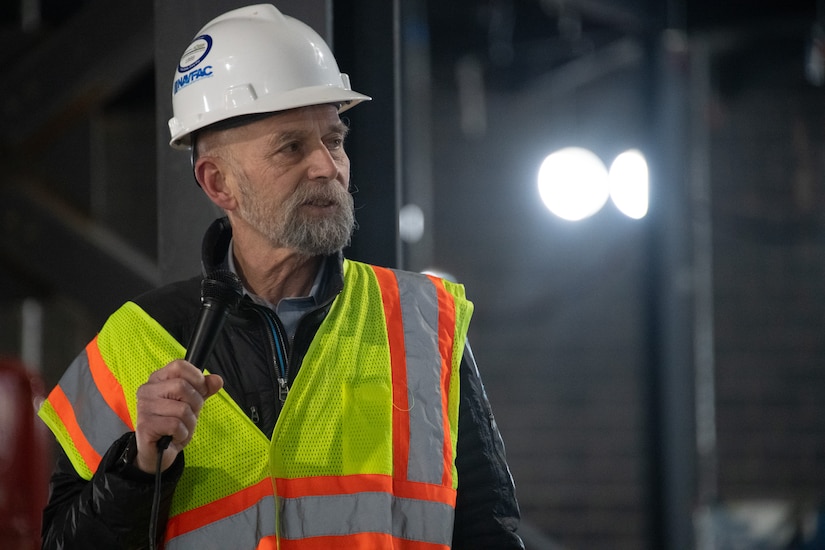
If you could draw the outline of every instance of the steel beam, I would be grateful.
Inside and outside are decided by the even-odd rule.
[[[0,254],[14,265],[17,272],[24,273],[41,288],[49,288],[85,306],[89,312],[99,320],[103,319],[124,301],[157,285],[159,278],[155,263],[113,233],[72,209],[40,186],[29,181],[19,181],[17,185],[0,188]]]
[[[359,226],[347,255],[354,259],[387,266],[403,266],[398,227],[398,214],[401,198],[401,122],[400,13],[399,0],[337,0],[334,4],[334,51],[341,70],[349,74],[354,89],[373,98],[371,102],[357,106],[345,114],[352,122],[347,148],[351,160],[352,184],[355,191],[356,213]]]
[[[0,144],[9,149],[39,149],[70,123],[87,115],[93,109],[119,93],[152,66],[152,7],[142,0],[123,0],[116,2],[97,0],[87,4],[80,13],[73,17],[46,40],[31,50],[5,71],[0,83]]]

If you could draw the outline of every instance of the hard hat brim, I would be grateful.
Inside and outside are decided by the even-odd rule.
[[[371,97],[349,90],[345,90],[329,86],[320,86],[294,90],[286,94],[281,94],[271,100],[264,97],[252,102],[237,107],[237,115],[227,116],[230,111],[226,109],[216,110],[212,115],[208,112],[188,120],[182,120],[174,117],[169,120],[169,126],[172,137],[170,141],[170,146],[176,149],[185,150],[191,147],[191,133],[203,129],[214,123],[232,118],[253,114],[275,113],[297,108],[315,105],[334,104],[338,105],[338,113],[344,112],[362,101],[371,101]]]

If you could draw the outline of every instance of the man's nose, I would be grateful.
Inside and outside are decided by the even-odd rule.
[[[324,146],[318,146],[313,149],[309,156],[309,176],[313,179],[319,178],[328,179],[333,179],[338,175],[339,168],[331,152]]]

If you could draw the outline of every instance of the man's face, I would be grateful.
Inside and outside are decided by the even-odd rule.
[[[274,248],[289,248],[309,256],[328,254],[341,249],[348,243],[355,225],[353,200],[348,190],[350,161],[344,150],[344,139],[348,129],[340,120],[335,106],[323,105],[285,111],[237,129],[239,138],[230,144],[228,150],[232,168],[230,177],[237,191],[238,207],[233,213],[237,221],[260,233]]]

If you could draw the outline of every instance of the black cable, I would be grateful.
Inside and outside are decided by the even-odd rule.
[[[149,546],[150,550],[156,550],[157,525],[159,518],[159,514],[161,490],[161,470],[163,453],[171,441],[171,436],[165,436],[157,441],[157,456],[155,472],[155,477],[153,498],[149,528]]]

